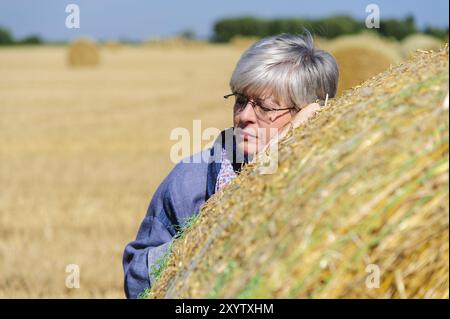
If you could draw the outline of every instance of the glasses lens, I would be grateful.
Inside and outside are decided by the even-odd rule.
[[[256,115],[261,119],[267,119],[269,115],[270,111],[269,112],[265,110],[264,109],[264,105],[262,108],[260,103],[257,103],[254,108]]]
[[[251,103],[257,117],[261,119],[266,119],[268,118],[267,109],[265,111],[265,107],[267,108],[262,101],[258,100],[256,100]],[[250,98],[242,94],[235,94],[235,107],[236,111],[241,112],[248,105]]]
[[[235,103],[234,105],[236,110],[240,112],[241,111],[247,106],[248,102],[248,98],[245,96],[240,94],[236,94],[235,97]]]

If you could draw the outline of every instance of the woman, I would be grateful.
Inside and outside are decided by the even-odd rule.
[[[177,231],[189,217],[199,212],[201,206],[210,197],[228,183],[238,174],[243,164],[247,162],[265,146],[273,136],[273,131],[278,132],[294,121],[303,121],[313,114],[319,107],[315,101],[335,96],[338,79],[338,69],[335,59],[327,52],[314,49],[312,36],[308,33],[304,36],[299,36],[286,34],[265,38],[255,43],[243,53],[232,75],[230,83],[231,93],[224,98],[234,98],[233,127],[222,132],[212,147],[183,160],[177,164],[156,190],[146,215],[139,229],[136,240],[126,245],[123,261],[125,277],[125,293],[128,298],[136,298],[140,292],[152,286],[155,280],[151,269],[167,250]]]

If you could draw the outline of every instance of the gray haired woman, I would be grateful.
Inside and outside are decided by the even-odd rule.
[[[124,252],[123,263],[125,278],[125,293],[128,298],[136,298],[140,292],[151,287],[155,280],[152,269],[167,250],[177,232],[186,220],[193,215],[198,213],[201,207],[210,197],[233,179],[240,171],[242,165],[261,150],[273,137],[273,131],[278,132],[294,121],[304,121],[317,111],[319,105],[315,101],[335,97],[338,80],[338,69],[335,59],[329,53],[314,48],[312,36],[308,32],[303,36],[284,34],[265,38],[255,43],[243,53],[232,75],[230,83],[231,93],[224,98],[234,98],[233,119],[233,127],[222,131],[212,147],[183,160],[176,165],[155,192],[145,217],[139,229],[136,240],[127,245]]]

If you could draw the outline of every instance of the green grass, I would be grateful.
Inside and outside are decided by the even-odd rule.
[[[237,299],[245,299],[254,298],[255,293],[261,282],[261,276],[258,274],[252,277],[252,278],[238,295]]]
[[[150,294],[151,289],[149,288],[145,288],[142,292],[138,294],[137,299],[148,299],[148,298]]]
[[[150,267],[150,273],[156,282],[161,276],[161,275],[168,264],[172,251],[173,242],[172,242],[164,255],[155,262],[155,264]],[[174,236],[174,240],[179,240],[184,238],[186,232],[191,229],[198,218],[199,214],[193,214],[184,220],[182,226],[176,225],[174,226],[177,231],[176,235]],[[149,291],[144,290],[141,294],[144,299],[149,297]]]
[[[160,278],[162,273],[167,266],[170,256],[172,252],[172,249],[173,241],[168,248],[165,254],[155,262],[155,264],[150,267],[150,273],[156,281]]]
[[[177,234],[175,235],[175,239],[183,239],[185,236],[186,232],[190,229],[192,229],[193,226],[198,219],[199,218],[199,214],[194,214],[185,219],[181,226],[177,225],[175,225],[175,229],[177,230]]]

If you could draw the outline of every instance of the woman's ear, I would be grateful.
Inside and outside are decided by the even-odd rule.
[[[291,121],[293,128],[296,128],[307,121],[309,119],[315,115],[317,111],[321,108],[319,104],[317,103],[312,103],[301,109],[298,113],[296,113]]]

